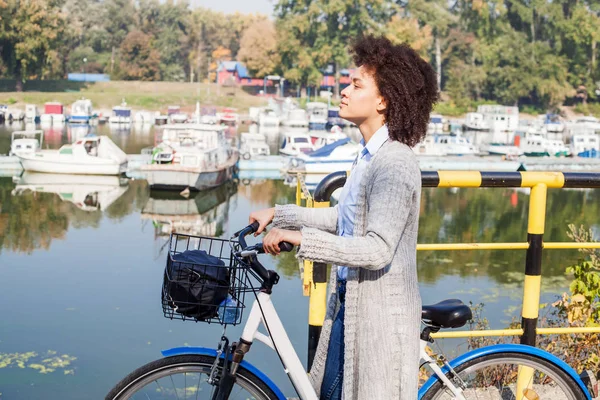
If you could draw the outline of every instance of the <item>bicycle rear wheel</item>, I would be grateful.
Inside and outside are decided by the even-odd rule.
[[[167,357],[147,364],[131,373],[115,386],[106,397],[106,400],[142,399],[146,400],[183,399],[196,399],[211,400],[216,387],[208,383],[211,368],[215,360],[214,356],[192,355],[181,355],[179,356]],[[258,377],[244,368],[240,367],[237,373],[237,379],[229,398],[233,400],[238,399],[275,400],[279,397]],[[219,365],[219,371],[221,366],[222,360]]]
[[[506,352],[481,356],[462,364],[455,368],[455,372],[466,385],[463,395],[466,399],[489,400],[511,400],[521,398],[534,400],[541,399],[564,400],[581,400],[587,398],[576,381],[565,371],[553,363],[542,358],[526,354]],[[456,398],[446,388],[441,381],[437,381],[423,396],[422,400],[448,400]],[[533,377],[525,384],[525,397],[517,397],[517,379],[519,367],[528,367],[533,369]],[[454,382],[450,372],[446,376]]]

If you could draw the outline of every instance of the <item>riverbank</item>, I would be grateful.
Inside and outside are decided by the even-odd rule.
[[[267,100],[261,97],[248,94],[238,87],[226,87],[212,83],[158,82],[126,81],[119,81],[88,83],[82,83],[76,86],[66,84],[61,85],[54,81],[52,85],[39,85],[33,86],[33,90],[27,90],[23,92],[0,92],[0,104],[7,104],[11,107],[24,108],[25,104],[35,104],[41,108],[44,103],[54,101],[61,102],[66,106],[83,97],[90,99],[95,109],[110,109],[125,100],[131,108],[140,110],[165,111],[169,105],[180,105],[183,112],[190,112],[194,110],[197,102],[204,106],[227,107],[235,107],[241,112],[247,112],[248,108],[262,106],[267,104]]]

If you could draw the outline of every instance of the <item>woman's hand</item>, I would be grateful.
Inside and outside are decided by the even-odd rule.
[[[249,217],[249,225],[256,221],[259,223],[259,227],[253,236],[258,236],[272,221],[274,217],[275,208],[270,208],[252,212]]]
[[[295,231],[276,228],[272,228],[267,234],[263,240],[263,247],[266,253],[274,255],[278,255],[280,252],[279,243],[284,242],[282,241],[288,242],[295,246],[300,246],[302,239],[302,233],[299,231]]]

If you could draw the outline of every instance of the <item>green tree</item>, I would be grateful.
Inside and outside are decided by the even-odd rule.
[[[138,31],[132,31],[127,35],[120,48],[121,60],[120,66],[121,78],[127,80],[158,80],[160,76],[160,57],[157,51],[151,47],[150,37],[142,32]]]
[[[277,53],[277,42],[274,24],[270,20],[266,19],[261,21],[257,21],[247,29],[241,39],[238,59],[245,63],[252,75],[258,77],[263,77],[274,72],[276,67],[279,63],[279,57]]]
[[[9,0],[0,3],[0,41],[1,57],[9,75],[16,79],[16,91],[22,91],[23,80],[31,78],[41,78],[44,65],[48,63],[48,58],[54,48],[58,47],[65,29],[65,16],[61,11],[62,2],[58,0],[30,0],[26,1]]]

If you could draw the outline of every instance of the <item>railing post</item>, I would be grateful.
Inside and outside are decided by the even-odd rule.
[[[308,371],[311,368],[317,348],[322,327],[325,316],[327,291],[327,264],[316,262],[312,264],[312,284],[310,288],[309,310],[308,349]],[[331,195],[335,190],[344,186],[347,175],[344,171],[330,174],[321,181],[314,192],[314,207],[329,207]]]
[[[541,289],[541,279],[543,236],[545,225],[545,219],[547,188],[546,184],[541,183],[531,186],[528,223],[528,246],[526,257],[522,318],[523,334],[521,338],[521,344],[535,346]],[[517,400],[523,400],[526,389],[532,386],[535,371],[529,367],[519,367],[517,383]]]

